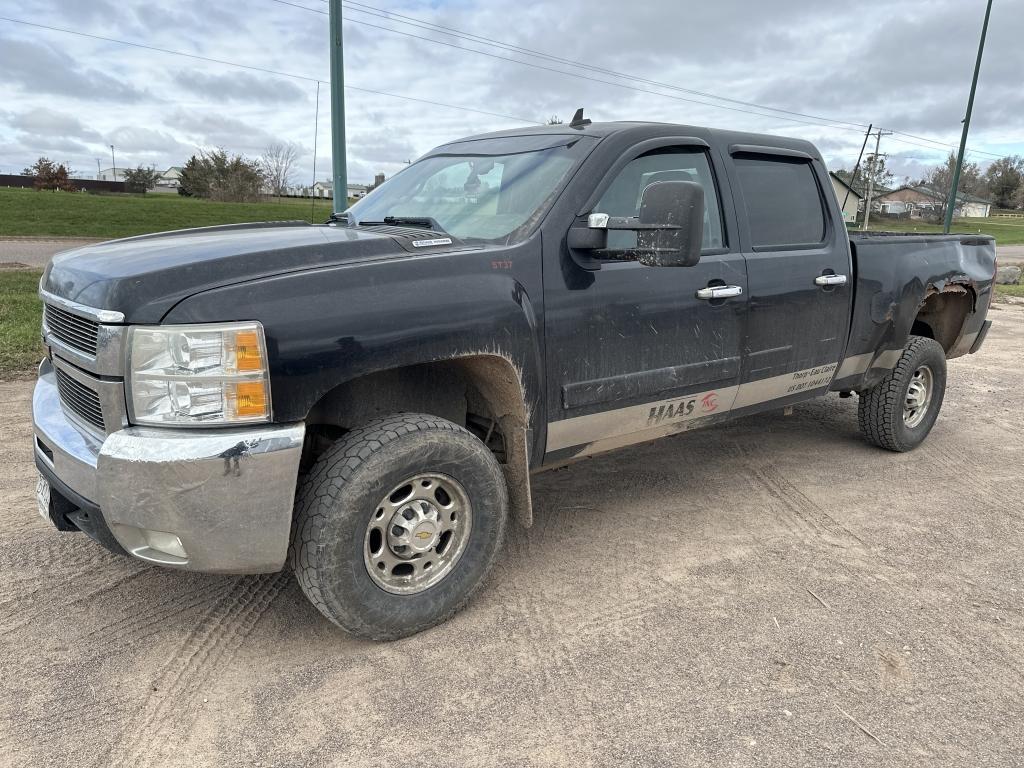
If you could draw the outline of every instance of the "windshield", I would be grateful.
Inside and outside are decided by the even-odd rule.
[[[408,167],[371,194],[348,209],[349,223],[380,223],[388,219],[431,219],[445,232],[461,239],[511,243],[527,236],[552,203],[555,193],[595,142],[587,137],[539,135],[467,142],[445,147],[444,153],[429,156]]]

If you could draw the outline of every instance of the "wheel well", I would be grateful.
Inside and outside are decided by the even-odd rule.
[[[341,384],[328,392],[313,406],[307,417],[306,463],[310,463],[332,443],[348,431],[376,417],[399,412],[425,413],[444,418],[466,428],[484,442],[494,455],[505,475],[511,509],[517,520],[526,527],[532,523],[532,508],[529,485],[529,461],[527,440],[528,416],[523,385],[519,373],[510,360],[497,355],[476,355],[379,371]]]
[[[919,309],[911,329],[911,334],[926,337],[937,341],[948,355],[951,352],[961,333],[967,317],[974,305],[974,296],[966,286],[958,284],[947,284],[940,292],[931,289]]]

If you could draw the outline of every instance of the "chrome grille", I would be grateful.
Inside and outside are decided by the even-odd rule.
[[[82,317],[50,304],[45,304],[44,309],[46,324],[52,336],[78,351],[94,356],[96,356],[99,325],[96,321]]]
[[[101,404],[98,393],[70,376],[59,368],[54,367],[61,403],[80,418],[100,431],[105,433],[105,427]]]

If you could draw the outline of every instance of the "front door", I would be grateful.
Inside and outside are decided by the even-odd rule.
[[[713,420],[730,409],[739,381],[745,325],[747,281],[745,263],[722,210],[732,210],[721,190],[707,146],[668,145],[638,154],[611,176],[591,212],[637,217],[644,187],[659,180],[683,180],[700,182],[705,192],[704,246],[700,263],[692,267],[646,267],[634,261],[597,260],[601,268],[594,270],[566,249],[545,251],[545,318],[548,413],[546,464],[657,437]],[[607,257],[636,246],[635,232],[610,231]],[[706,298],[709,287],[724,289],[724,297]]]

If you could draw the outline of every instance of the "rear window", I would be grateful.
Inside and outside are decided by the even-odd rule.
[[[798,158],[738,156],[734,160],[746,206],[753,247],[802,246],[819,244],[825,239],[826,221],[818,186],[810,162]]]

